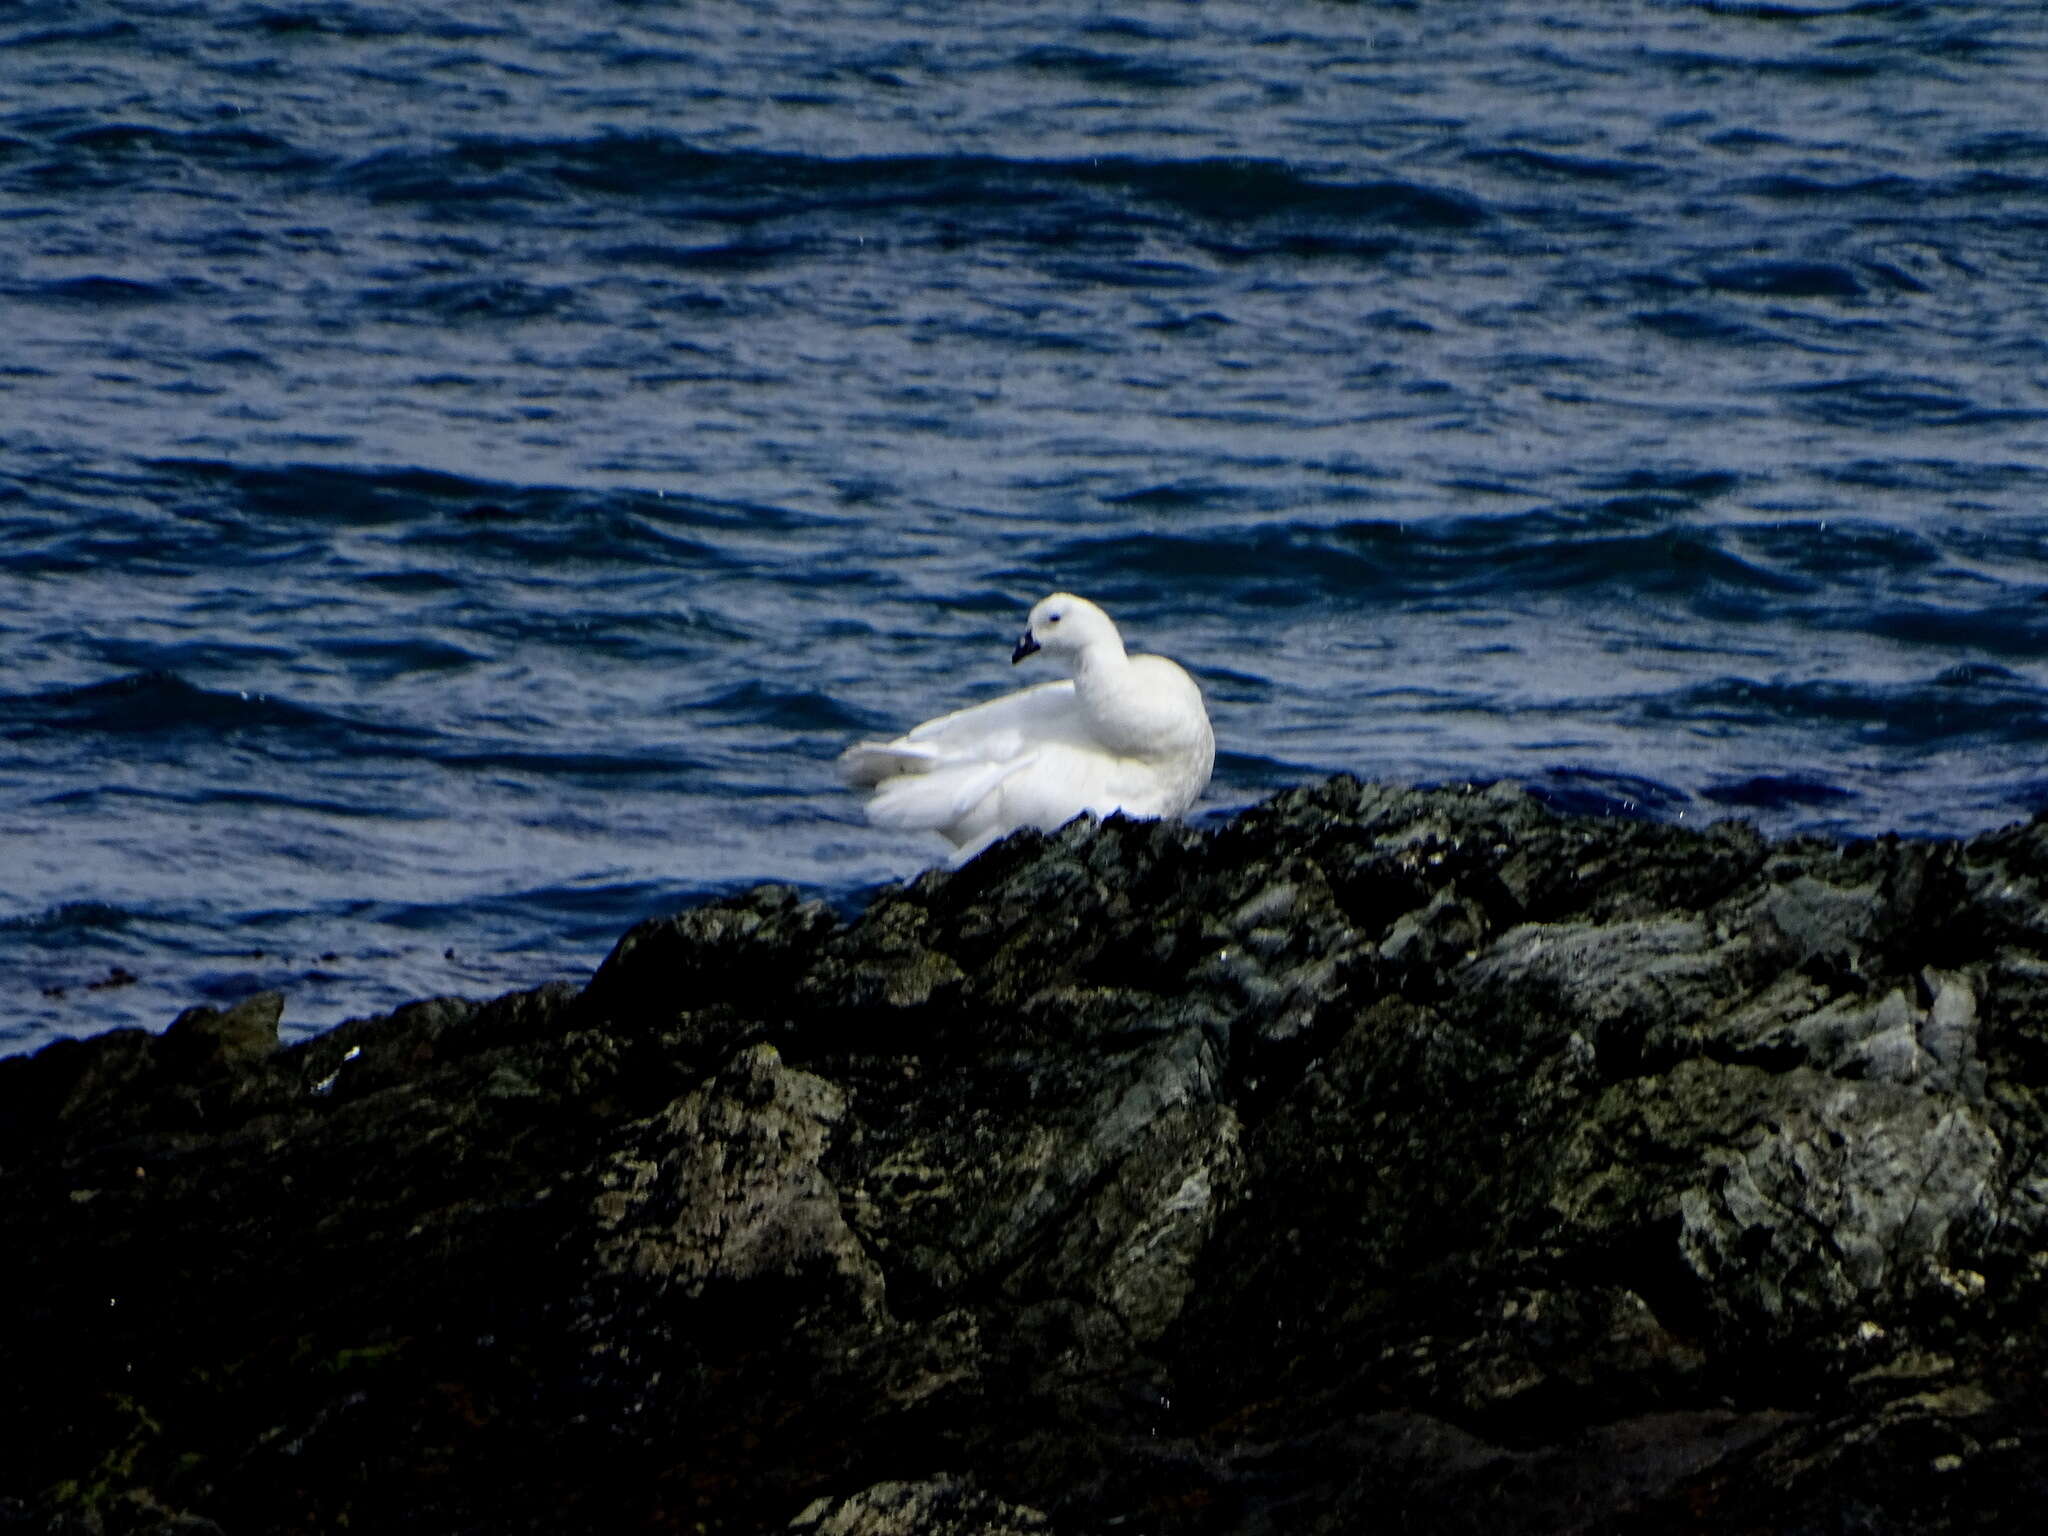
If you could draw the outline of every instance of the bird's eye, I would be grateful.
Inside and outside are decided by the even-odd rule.
[[[1050,625],[1059,623],[1062,615],[1058,613],[1054,613],[1046,616],[1045,622]]]

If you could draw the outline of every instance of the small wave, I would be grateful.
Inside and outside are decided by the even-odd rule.
[[[1739,346],[1772,346],[1784,344],[1790,339],[1740,318],[1695,307],[1672,307],[1638,312],[1631,316],[1633,323],[1675,341],[1714,343]]]
[[[2023,176],[2002,172],[1978,172],[1962,178],[1947,190],[1963,198],[1981,200],[1995,200],[2006,204],[2037,203],[2048,197],[2048,178]]]
[[[475,21],[461,14],[376,5],[351,4],[344,0],[332,0],[318,7],[254,5],[233,8],[214,23],[224,31],[260,33],[267,37],[327,36],[355,40],[406,38],[448,42],[460,42],[519,35],[513,23]]]
[[[557,950],[566,942],[610,946],[624,930],[638,921],[732,893],[745,884],[688,884],[670,881],[609,881],[593,878],[567,883],[545,885],[485,899],[479,906],[484,911],[529,919],[542,918],[545,924],[523,923],[545,934],[536,946]],[[458,931],[470,925],[470,907],[452,913]]]
[[[561,959],[566,951],[583,950],[587,956],[576,969],[585,973],[625,929],[646,918],[663,915],[744,889],[747,882],[630,881],[592,877],[474,897],[455,903],[417,902],[356,902],[332,916],[427,938],[435,945],[450,937],[465,949],[483,940],[490,949],[474,958],[488,963],[535,952]]]
[[[1760,810],[1829,806],[1856,799],[1855,792],[1812,776],[1792,775],[1756,775],[1739,781],[1710,785],[1701,791],[1702,797],[1716,804]]]
[[[2032,485],[2048,491],[2048,466],[2015,461],[1991,462],[1901,458],[1897,459],[1857,459],[1844,464],[1816,466],[1816,474],[1844,485],[1936,495],[1983,494]]]
[[[640,778],[679,782],[702,778],[713,770],[704,760],[667,753],[608,753],[600,751],[537,751],[508,746],[462,746],[432,750],[428,755],[444,766],[527,775],[548,779],[611,781]]]
[[[1575,156],[1516,147],[1474,150],[1467,156],[1470,160],[1527,180],[1586,182],[1607,182],[1641,185],[1661,180],[1668,174],[1663,167],[1653,163],[1594,156]]]
[[[733,273],[761,271],[795,257],[811,254],[819,248],[814,242],[791,239],[775,241],[750,239],[713,245],[679,246],[650,242],[636,242],[608,247],[597,253],[605,259],[623,265],[653,266],[683,272]]]
[[[155,642],[117,637],[97,638],[86,648],[96,660],[125,674],[182,674],[193,671],[222,672],[289,661],[295,654],[291,647],[238,640],[201,639],[178,642]]]
[[[1094,85],[1159,90],[1189,87],[1212,82],[1217,77],[1211,72],[1192,69],[1159,56],[1139,57],[1065,45],[1048,44],[1028,49],[1016,61],[1026,70],[1069,77]]]
[[[1314,260],[1328,259],[1363,261],[1377,261],[1400,250],[1399,242],[1387,236],[1311,230],[1281,230],[1264,237],[1203,239],[1197,243],[1211,254],[1228,261],[1248,261],[1268,257]]]
[[[1215,777],[1218,785],[1233,794],[1256,797],[1294,787],[1327,774],[1330,769],[1254,753],[1218,750],[1215,761]],[[1220,819],[1233,815],[1242,805],[1235,805],[1215,812]]]
[[[437,322],[492,321],[520,321],[558,317],[584,303],[577,290],[566,285],[534,285],[513,278],[495,277],[405,285],[366,290],[357,297],[367,310],[393,316],[416,315]]]
[[[1032,206],[1060,206],[1056,229],[1066,243],[1078,228],[1097,232],[1127,221],[1132,207],[1165,208],[1228,227],[1275,220],[1442,230],[1466,229],[1485,220],[1485,209],[1468,195],[1405,180],[1333,181],[1306,176],[1278,161],[1216,157],[1180,160],[1121,157],[1039,161],[982,155],[910,155],[833,158],[768,152],[705,150],[665,134],[649,133],[576,140],[477,138],[426,151],[394,150],[345,168],[339,178],[378,201],[440,201],[522,196],[545,202],[564,191],[668,199],[678,212],[697,219],[743,223],[751,232],[765,219],[831,211],[858,212],[866,223],[887,208],[959,216],[982,208],[1001,216],[1003,231],[1015,237]],[[1078,196],[1094,203],[1086,215],[1071,205]]]
[[[749,638],[750,632],[716,616],[695,610],[682,601],[653,610],[641,608],[588,608],[554,614],[536,607],[487,611],[469,621],[468,632],[516,648],[539,644],[618,660],[656,663],[665,668],[692,665],[711,649]]]
[[[458,206],[463,217],[479,219],[497,218],[507,223],[519,220],[533,207],[561,202],[565,195],[559,185],[541,176],[464,177],[419,171],[409,176],[410,155],[391,150],[343,179],[357,181],[370,201],[377,204],[421,204],[436,208]]]
[[[1870,615],[1861,627],[1872,633],[1911,644],[2029,658],[2048,657],[2048,606],[2037,600],[2023,600],[1961,610],[1919,605],[1887,608]]]
[[[685,706],[691,710],[711,713],[737,724],[765,725],[787,730],[841,732],[869,729],[869,719],[826,694],[815,690],[783,688],[758,681],[750,681]]]
[[[253,170],[297,169],[316,163],[316,158],[284,138],[255,129],[229,127],[187,130],[175,130],[139,123],[108,123],[75,130],[58,137],[59,146],[109,158],[137,156],[216,162]]]
[[[1106,505],[1144,511],[1177,512],[1244,504],[1245,494],[1239,488],[1202,481],[1177,481],[1144,486],[1133,490],[1101,495],[1098,499]],[[1276,495],[1269,499],[1276,504],[1281,499]]]
[[[1469,196],[1403,180],[1336,182],[1303,177],[1275,163],[1247,160],[1152,161],[1136,159],[1070,162],[1045,166],[1045,170],[1089,184],[1126,189],[1137,195],[1221,222],[1304,217],[1341,222],[1452,230],[1465,229],[1484,221],[1485,211]]]
[[[403,821],[434,821],[440,813],[429,806],[398,803],[374,789],[368,790],[368,798],[354,801],[241,788],[211,790],[163,797],[181,804],[204,807],[227,806],[302,812],[328,818]]]
[[[390,594],[415,597],[460,592],[465,584],[456,575],[434,570],[367,571],[355,579],[364,586]]]
[[[88,274],[71,278],[21,286],[14,290],[19,296],[37,302],[93,308],[125,308],[172,303],[187,295],[191,286],[185,283],[155,282],[104,274]]]
[[[150,466],[228,499],[243,520],[275,520],[298,529],[310,517],[360,525],[408,524],[401,542],[437,551],[457,549],[466,557],[490,553],[530,563],[585,563],[632,554],[637,559],[653,554],[689,564],[718,564],[729,558],[713,544],[690,536],[701,531],[762,536],[801,532],[830,522],[817,514],[759,502],[659,491],[512,485],[419,468],[366,468],[309,463],[251,465],[192,459],[161,459]]]
[[[1733,189],[1739,192],[1778,201],[1821,202],[1860,200],[1895,204],[1903,208],[1925,207],[1929,189],[1911,178],[1898,175],[1879,175],[1832,183],[1796,173],[1774,173],[1746,180]]]
[[[93,684],[26,695],[0,696],[0,733],[13,740],[46,734],[97,733],[120,736],[198,733],[213,736],[255,731],[302,733],[348,737],[416,735],[402,727],[357,722],[258,692],[220,691],[197,687],[172,672],[141,672]]]
[[[2015,160],[2048,162],[2048,134],[2026,130],[2003,130],[1969,136],[1953,146],[1952,152],[1961,158],[1992,163],[2004,163]]]
[[[1860,519],[1804,519],[1750,528],[1739,533],[1740,542],[1779,567],[1821,579],[1837,581],[1851,573],[1899,573],[1927,568],[1942,560],[1942,551],[1929,538],[1912,531]]]
[[[1193,587],[1214,589],[1227,600],[1258,602],[1272,590],[1290,591],[1298,602],[1319,592],[1360,592],[1399,588],[1399,576],[1343,546],[1344,531],[1283,526],[1214,535],[1123,535],[1072,541],[1051,551],[1046,563],[1070,577],[1077,588],[1117,596]]]
[[[1834,427],[1896,429],[1903,426],[1958,427],[2038,419],[2048,414],[2037,410],[2015,411],[1984,406],[1943,380],[1883,374],[1791,386],[1781,392],[1792,410]]]
[[[34,936],[47,939],[96,931],[116,930],[126,927],[133,919],[133,914],[119,907],[100,902],[80,901],[60,904],[35,914],[0,917],[0,931]]]
[[[1592,477],[1586,482],[1591,489],[1684,498],[1690,501],[1703,500],[1726,494],[1741,485],[1741,476],[1732,471],[1695,469],[1690,467],[1657,468],[1639,467],[1618,473]]]
[[[1863,297],[1866,289],[1849,268],[1833,263],[1787,261],[1756,261],[1709,269],[1704,275],[1707,286],[1720,291],[1781,298],[1810,297],[1844,299]]]
[[[1692,801],[1683,790],[1645,777],[1570,765],[1548,770],[1542,777],[1524,782],[1530,793],[1548,806],[1565,814],[1638,819],[1667,819]]]
[[[1854,728],[1862,739],[1887,747],[1951,746],[1966,738],[2020,744],[2048,741],[2048,693],[1999,668],[1944,675],[1918,683],[1887,685],[1834,680],[1770,681],[1724,678],[1643,703],[1643,715],[1651,720],[1753,727],[1780,725],[1818,725]]]
[[[310,517],[375,526],[409,519],[428,507],[475,504],[503,493],[503,487],[442,471],[419,468],[366,469],[310,463],[252,464],[193,458],[162,458],[149,461],[148,467],[206,493],[224,496],[241,512],[258,517],[300,521]]]
[[[2001,686],[2030,686],[2020,675],[2008,668],[1991,663],[1965,662],[1945,669],[1933,680],[1937,685],[1953,687],[1985,683]]]
[[[623,563],[644,567],[652,556],[662,564],[701,569],[738,567],[742,561],[707,541],[683,535],[631,510],[616,499],[600,495],[587,501],[563,503],[548,515],[452,526],[444,522],[430,522],[405,534],[400,543],[410,551],[458,552],[464,560],[503,559],[528,570],[553,566],[576,568]]]
[[[1077,573],[1105,592],[1189,585],[1215,588],[1236,601],[1262,601],[1274,588],[1305,595],[1406,597],[1556,592],[1591,587],[1637,594],[1713,599],[1811,594],[1816,584],[1799,574],[1770,569],[1721,546],[1720,531],[1682,526],[1609,534],[1584,514],[1545,512],[1520,516],[1427,523],[1353,522],[1323,526],[1287,525],[1208,535],[1129,535],[1074,541],[1055,550],[1048,561],[1056,569]],[[1664,509],[1625,497],[1618,506],[1595,508],[1593,519],[1625,519]]]
[[[240,30],[257,31],[271,36],[328,35],[360,39],[401,36],[412,28],[412,18],[397,12],[384,12],[344,3],[324,6],[316,10],[298,7],[282,8],[259,5],[245,8],[234,19],[233,25]]]
[[[110,19],[102,21],[90,21],[74,25],[58,25],[7,36],[0,44],[10,51],[57,45],[74,46],[112,42],[138,36],[140,29],[135,22],[124,19]]]
[[[1780,56],[1737,54],[1674,50],[1645,55],[1646,59],[1678,74],[1692,84],[1703,85],[1723,77],[1784,76],[1824,83],[1863,79],[1886,72],[1890,61],[1874,54],[1809,53]],[[1773,11],[1791,15],[1807,15],[1782,6],[1736,7],[1728,0],[1712,0],[1707,9],[1728,8],[1744,14],[1768,15]]]
[[[1051,274],[1063,282],[1083,286],[1119,289],[1170,290],[1199,288],[1209,283],[1210,274],[1200,266],[1186,262],[1142,257],[1119,259],[1062,259],[1047,264]]]
[[[346,638],[325,640],[318,645],[318,650],[348,663],[355,672],[385,679],[416,673],[457,671],[489,660],[479,652],[449,642],[415,636],[402,636],[393,638]]]
[[[10,173],[10,180],[47,194],[111,190],[201,171],[222,175],[275,175],[317,171],[325,162],[284,139],[254,130],[235,128],[176,130],[141,123],[96,123],[65,133],[43,143],[24,146],[25,153],[38,156]]]
[[[227,808],[271,809],[347,819],[432,820],[437,813],[376,798],[356,801],[243,788],[166,789],[130,784],[108,783],[79,787],[50,794],[34,803],[47,807],[102,807],[118,802],[206,811]]]

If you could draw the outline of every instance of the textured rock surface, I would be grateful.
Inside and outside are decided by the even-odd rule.
[[[585,1531],[1020,1532],[1980,1530],[2033,1522],[2048,1486],[2048,821],[1967,843],[1766,844],[1749,830],[1561,820],[1509,789],[1410,792],[1342,781],[1281,796],[1216,832],[1116,823],[1012,840],[961,871],[882,892],[856,923],[772,887],[634,929],[587,988],[420,1004],[279,1051],[274,997],[0,1062],[0,1227],[10,1235],[0,1360],[0,1525],[43,1531]]]

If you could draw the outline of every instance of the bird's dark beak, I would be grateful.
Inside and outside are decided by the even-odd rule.
[[[1013,666],[1042,649],[1040,645],[1027,629],[1017,642],[1012,655]]]

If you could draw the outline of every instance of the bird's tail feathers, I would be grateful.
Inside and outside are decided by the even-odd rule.
[[[842,778],[854,788],[872,788],[899,776],[928,774],[937,760],[937,753],[929,748],[899,740],[890,742],[864,741],[847,748],[837,760]]]

